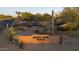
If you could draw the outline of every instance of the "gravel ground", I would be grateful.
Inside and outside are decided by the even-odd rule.
[[[59,34],[63,37],[63,41],[62,45],[58,44],[30,44],[24,45],[24,49],[19,49],[18,46],[12,43],[8,42],[6,34],[6,31],[2,31],[4,32],[0,33],[0,51],[79,51],[79,38],[77,37],[70,36],[66,34],[62,35],[63,34]]]

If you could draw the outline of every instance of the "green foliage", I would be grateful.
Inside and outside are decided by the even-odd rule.
[[[42,21],[49,21],[51,18],[52,17],[48,14],[43,14],[42,19]]]
[[[64,8],[65,9],[61,12],[61,16],[62,22],[68,23],[69,21],[71,23],[71,27],[68,27],[72,30],[79,29],[79,8],[78,7],[74,7],[68,8],[70,7],[68,7]],[[69,23],[68,26],[70,26]]]
[[[34,14],[27,12],[23,12],[25,13],[21,13],[23,14],[20,16],[22,20],[31,21],[29,20],[34,21],[49,21],[51,19],[51,15],[47,14],[43,14],[43,15],[39,13],[35,14]]]
[[[43,20],[42,19],[42,15],[39,13],[37,13],[34,18],[34,20],[39,21]]]
[[[0,15],[0,18],[1,20],[7,18],[12,18],[12,16],[6,15]]]
[[[23,13],[22,14],[20,17],[24,20],[29,20],[32,15],[31,13],[27,12]]]

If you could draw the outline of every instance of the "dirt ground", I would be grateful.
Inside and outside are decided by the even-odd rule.
[[[63,42],[60,46],[60,44],[28,44],[24,45],[24,49],[19,49],[18,46],[12,43],[8,42],[6,34],[6,33],[5,29],[1,34],[0,32],[0,51],[79,51],[79,37],[70,36],[66,34],[60,34],[63,38]]]

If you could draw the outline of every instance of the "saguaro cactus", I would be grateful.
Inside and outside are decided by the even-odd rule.
[[[12,26],[9,28],[8,24],[6,25],[7,29],[7,33],[8,37],[7,35],[9,41],[12,41],[14,39],[12,37],[15,33],[13,26]]]
[[[52,24],[52,32],[54,33],[55,28],[54,21],[54,11],[52,9],[52,22],[51,20]]]

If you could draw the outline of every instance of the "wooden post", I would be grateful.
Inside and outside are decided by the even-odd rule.
[[[8,24],[6,24],[6,28],[7,32],[6,30],[8,37],[9,35],[9,28]]]
[[[72,25],[70,21],[70,32],[72,32]]]
[[[6,36],[9,44],[9,26],[10,25],[6,24]]]

